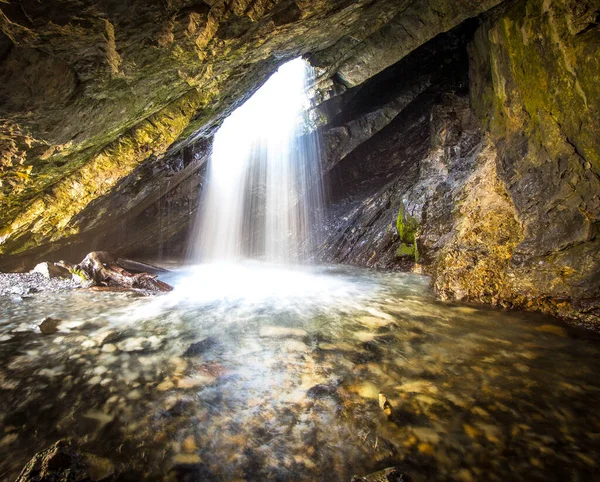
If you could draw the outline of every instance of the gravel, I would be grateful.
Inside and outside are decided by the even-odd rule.
[[[55,292],[73,289],[80,287],[79,283],[71,279],[61,278],[56,278],[48,279],[39,273],[0,273],[0,296],[20,296],[27,295],[39,292]]]

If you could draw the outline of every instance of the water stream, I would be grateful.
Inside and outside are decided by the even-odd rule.
[[[363,474],[398,463],[417,481],[458,480],[574,480],[597,480],[600,443],[600,344],[594,336],[568,331],[550,317],[438,302],[431,294],[427,277],[341,267],[285,268],[251,263],[195,266],[173,271],[167,279],[177,288],[165,297],[139,297],[130,293],[95,293],[76,291],[50,295],[39,294],[22,301],[3,299],[0,308],[0,480],[12,480],[31,456],[63,437],[74,437],[85,451],[110,459],[118,480],[298,480],[349,481],[353,474]],[[42,335],[37,326],[45,315],[62,319],[58,333]],[[393,407],[390,418],[379,408],[378,392],[383,391]]]

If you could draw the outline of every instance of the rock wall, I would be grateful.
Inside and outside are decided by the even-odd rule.
[[[456,84],[447,83],[439,90],[447,92],[429,105],[417,97],[422,117],[411,117],[411,108],[399,109],[386,127],[338,162],[343,195],[341,201],[333,199],[333,230],[322,251],[324,259],[377,267],[389,267],[403,263],[406,269],[416,262],[433,277],[434,288],[440,297],[543,311],[591,328],[600,328],[600,254],[598,232],[600,184],[598,160],[599,152],[600,65],[597,53],[600,40],[600,1],[522,0],[490,13],[468,41],[469,98],[464,96]],[[363,166],[362,182],[366,185],[367,171],[375,173],[397,155],[402,159],[387,171],[387,183],[380,191],[370,192],[360,187],[354,192],[351,177],[356,163]],[[404,240],[400,221],[415,220],[417,245],[413,248]],[[420,87],[422,80],[405,86],[404,94]],[[326,137],[339,130],[339,126],[325,127]],[[340,135],[334,136],[336,150]],[[362,200],[357,192],[367,193]]]
[[[518,2],[498,18],[489,22],[478,31],[470,49],[472,61],[471,66],[472,104],[498,150],[497,173],[514,208],[523,236],[511,256],[505,293],[501,297],[517,306],[539,309],[593,325],[600,325],[600,132],[600,59],[598,55],[600,44],[600,1],[530,0]]]
[[[402,58],[424,41],[501,2],[497,0],[474,0],[455,2],[444,0],[315,0],[167,0],[134,0],[122,3],[111,0],[59,0],[51,2],[32,0],[8,0],[0,2],[0,266],[13,267],[37,253],[49,254],[91,238],[87,223],[80,224],[80,213],[100,204],[114,204],[105,198],[121,197],[124,182],[134,189],[130,196],[145,204],[147,200],[131,180],[148,164],[160,165],[197,140],[209,138],[222,119],[254,91],[282,62],[307,53],[320,58],[324,81],[353,65],[353,84],[357,84]],[[403,50],[391,52],[387,46],[396,41],[399,30],[406,32]],[[127,216],[132,205],[126,202],[116,216]],[[114,229],[112,220],[106,221],[102,235]],[[93,228],[100,232],[97,220]]]

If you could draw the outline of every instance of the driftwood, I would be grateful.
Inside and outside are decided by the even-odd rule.
[[[132,266],[134,266],[136,271],[145,267],[149,268],[155,271],[162,269],[149,265],[129,260],[116,259],[111,253],[103,251],[95,251],[90,253],[77,265],[72,265],[63,261],[56,263],[59,266],[67,268],[72,274],[76,275],[82,279],[84,284],[90,287],[110,287],[132,289],[136,289],[159,292],[167,292],[173,289],[171,286],[159,280],[156,274],[152,274],[144,271],[133,274],[122,265],[128,266],[133,271]]]
[[[160,267],[137,261],[122,258],[118,258],[117,263],[120,267],[131,272],[136,273],[149,273],[154,274],[167,273],[168,270]]]

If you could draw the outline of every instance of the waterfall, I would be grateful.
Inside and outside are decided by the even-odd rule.
[[[308,105],[307,88],[314,83],[314,70],[303,59],[299,58],[282,65],[253,96],[226,119],[214,137],[212,155],[207,168],[197,223],[192,243],[192,255],[195,261],[209,262],[234,261],[244,258],[253,258],[279,263],[296,263],[307,259],[316,241],[315,228],[320,222],[323,194],[318,137],[308,119]]]

